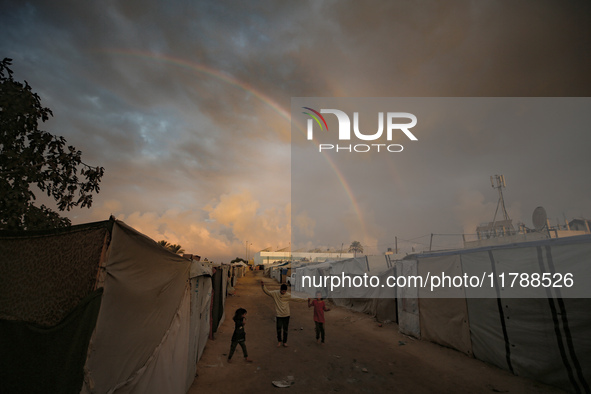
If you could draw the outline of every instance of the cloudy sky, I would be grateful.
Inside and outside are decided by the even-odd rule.
[[[42,128],[63,137],[83,152],[84,162],[105,167],[106,172],[91,209],[78,209],[69,214],[75,224],[107,219],[111,214],[154,239],[180,244],[189,252],[222,262],[267,248],[289,247],[294,224],[294,248],[337,248],[358,239],[369,253],[383,253],[397,239],[419,248],[428,243],[430,233],[445,234],[436,238],[442,247],[458,233],[473,233],[475,225],[492,220],[498,197],[488,177],[503,173],[507,180],[506,201],[510,216],[530,227],[534,207],[544,205],[552,222],[591,215],[589,128],[585,99],[568,99],[563,110],[573,107],[574,123],[555,121],[556,129],[544,128],[538,133],[527,124],[506,130],[491,130],[490,111],[472,120],[461,116],[463,127],[427,128],[396,157],[383,157],[357,171],[355,160],[334,158],[309,168],[298,167],[315,202],[303,202],[304,195],[294,193],[294,203],[335,209],[292,211],[291,108],[293,97],[465,97],[588,97],[591,91],[591,5],[586,1],[322,1],[100,1],[0,1],[0,56],[12,58],[16,80],[27,80],[55,115]]]

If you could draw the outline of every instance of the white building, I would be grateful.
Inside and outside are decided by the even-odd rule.
[[[273,252],[261,251],[254,254],[254,264],[257,265],[264,264],[262,265],[272,264],[279,261],[291,261],[296,262],[300,261],[305,262],[319,262],[339,260],[353,258],[355,254],[351,253],[337,252],[325,252],[321,253],[307,252],[297,252],[281,251]]]

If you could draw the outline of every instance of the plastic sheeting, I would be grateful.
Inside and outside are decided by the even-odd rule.
[[[94,329],[102,298],[102,289],[94,289],[100,263],[109,238],[110,220],[62,229],[40,231],[0,232],[0,389],[3,393],[76,392],[82,387],[88,343]]]
[[[18,353],[25,364],[16,367],[16,372],[4,367],[0,373],[0,392],[14,386],[17,392],[71,392],[98,393],[185,393],[194,380],[196,362],[203,352],[210,330],[210,310],[212,295],[211,268],[207,265],[191,261],[169,252],[152,240],[119,221],[112,220],[76,226],[64,230],[44,232],[0,233],[0,284],[0,329],[4,329],[0,344],[0,363],[5,366],[16,365]],[[24,343],[11,340],[12,336],[23,338],[28,335],[31,339]],[[223,308],[225,285],[220,285],[219,297]],[[93,295],[90,304],[83,300]],[[219,272],[227,275],[227,269]]]
[[[188,338],[189,312],[188,283],[190,261],[171,253],[154,242],[121,222],[116,221],[113,227],[112,239],[104,267],[104,292],[95,332],[90,342],[83,392],[111,393],[116,392],[180,392],[184,391],[172,386],[167,382],[174,380],[185,386],[186,368],[166,367],[161,358],[174,354],[183,359],[181,365],[187,361]],[[161,391],[162,386],[172,390]],[[184,357],[179,356],[177,352],[184,352]]]
[[[558,287],[531,286],[520,293],[520,298],[511,297],[512,293],[498,283],[493,288],[477,292],[470,288],[439,289],[431,294],[424,294],[424,290],[398,288],[399,304],[399,323],[400,331],[456,349],[521,376],[528,377],[573,392],[591,392],[591,298],[565,298],[566,289]],[[584,282],[586,269],[591,260],[591,237],[583,236],[448,252],[430,255],[416,255],[411,259],[397,262],[397,269],[407,275],[444,271],[450,275],[460,275],[467,272],[539,272],[575,272],[575,281]],[[417,315],[412,311],[416,295],[424,295],[418,298]],[[420,326],[417,330],[417,320]]]
[[[193,261],[191,265],[190,293],[191,300],[188,357],[186,362],[187,370],[187,378],[186,383],[188,387],[193,383],[196,363],[200,359],[203,352],[209,336],[211,315],[210,312],[212,289],[212,284],[211,280],[212,268],[202,263]]]
[[[467,307],[463,288],[449,287],[441,287],[432,292],[422,287],[418,289],[419,301],[419,314],[421,338],[430,341],[459,350],[467,354],[472,355]],[[447,255],[421,260],[418,265],[418,274],[425,277],[428,272],[443,272],[451,276],[462,275],[462,267],[459,255]],[[429,297],[422,297],[426,292],[430,292]]]
[[[45,327],[27,322],[0,320],[0,392],[5,393],[74,393],[79,391],[82,385],[84,372],[83,368],[89,341],[95,325],[101,302],[102,289],[98,289],[84,299],[57,325],[50,327]]]
[[[225,309],[225,302],[227,295],[229,267],[229,265],[218,264],[213,267],[215,271],[212,277],[212,287],[213,285],[211,308],[211,323],[210,338],[213,338],[213,334],[217,332],[217,328],[222,324],[226,316]]]
[[[421,337],[419,313],[418,291],[416,287],[403,287],[397,288],[398,310],[398,317],[399,331],[404,334],[413,336],[417,338]],[[396,262],[396,272],[405,276],[417,275],[417,260],[403,260]]]
[[[296,291],[304,291],[313,296],[316,291],[321,291],[324,297],[330,297],[336,305],[375,316],[378,321],[396,321],[396,308],[395,289],[380,286],[374,287],[368,286],[332,287],[330,280],[328,285],[319,287],[310,288],[306,278],[306,287],[302,286],[303,277],[311,278],[310,283],[320,283],[320,279],[332,276],[342,278],[343,276],[358,277],[368,273],[368,260],[365,256],[356,258],[333,262],[329,262],[297,268]],[[376,272],[372,272],[371,275],[379,277],[381,283],[385,283],[385,278],[394,275],[395,267]],[[386,260],[382,258],[384,267],[386,266]]]

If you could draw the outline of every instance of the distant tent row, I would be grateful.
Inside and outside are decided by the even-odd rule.
[[[111,220],[46,232],[0,232],[0,386],[2,392],[50,393],[186,393],[194,379],[197,360],[201,357],[206,343],[224,319],[224,305],[230,269],[229,265],[216,265],[189,260],[172,253],[120,221]]]
[[[320,278],[328,276],[335,276],[340,277],[344,274],[351,277],[362,276],[367,273],[379,277],[384,278],[394,273],[394,267],[389,267],[389,261],[385,260],[378,262],[372,261],[366,256],[336,261],[330,261],[318,264],[301,266],[295,270],[297,278],[294,290],[301,292],[307,292],[310,297],[314,296],[315,291],[321,291],[323,297],[331,298],[336,305],[374,316],[380,321],[396,321],[396,302],[394,289],[384,288],[370,288],[366,287],[352,288],[331,288],[331,286],[324,286],[316,288],[310,288],[307,282],[305,288],[301,279],[305,277],[317,279],[315,283],[321,283]]]
[[[283,277],[287,274],[287,269],[291,266],[291,262],[287,261],[285,262],[279,262],[272,264],[264,266],[264,271],[263,275],[270,278],[275,279],[279,283],[284,283]]]
[[[591,236],[584,235],[520,243],[433,253],[415,254],[401,260],[389,260],[388,255],[384,264],[367,256],[333,262],[301,266],[296,269],[297,278],[294,291],[310,293],[312,289],[302,286],[301,276],[318,277],[347,274],[352,277],[370,273],[381,278],[381,284],[387,276],[422,276],[442,272],[450,276],[462,276],[466,273],[482,272],[545,273],[551,277],[558,272],[572,272],[576,286],[548,288],[543,286],[531,286],[519,297],[507,287],[492,287],[481,293],[463,286],[436,290],[415,287],[397,288],[393,294],[380,288],[372,289],[331,289],[327,286],[316,288],[337,305],[374,316],[381,321],[388,320],[397,322],[401,333],[449,347],[518,375],[526,377],[570,391],[591,393],[591,289]]]
[[[409,259],[395,262],[398,273],[425,275],[443,270],[451,275],[462,275],[477,268],[482,272],[547,273],[547,278],[558,272],[575,272],[574,282],[580,290],[585,289],[587,296],[576,298],[563,297],[568,289],[561,283],[562,287],[529,286],[532,297],[518,298],[505,296],[508,285],[503,289],[497,285],[498,296],[473,298],[470,288],[448,289],[429,294],[424,289],[399,289],[398,298],[399,330],[403,333],[453,348],[518,375],[530,378],[573,392],[591,392],[591,303],[589,285],[591,266],[591,236],[586,235],[506,245],[409,256]]]

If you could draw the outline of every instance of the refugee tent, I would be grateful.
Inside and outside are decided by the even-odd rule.
[[[133,393],[185,393],[194,379],[196,361],[204,345],[201,323],[208,318],[202,314],[207,304],[209,273],[207,269],[166,250],[152,240],[119,221],[112,220],[47,232],[0,233],[0,386],[3,392],[34,392]]]
[[[225,319],[225,307],[224,309],[227,294],[230,266],[226,264],[216,263],[209,263],[213,270],[212,283],[212,292],[211,315],[210,338],[213,339],[214,335],[217,331],[218,327],[222,324]]]
[[[591,358],[591,301],[587,284],[591,277],[591,236],[586,235],[436,253],[413,255],[397,264],[398,272],[424,277],[444,272],[451,277],[469,277],[477,272],[484,273],[486,286],[450,286],[430,291],[426,288],[410,289],[399,288],[399,331],[459,350],[518,375],[528,377],[573,392],[590,392]],[[521,281],[525,272],[531,280],[533,273],[553,279],[556,286],[517,284],[501,283],[502,273],[517,273]],[[573,274],[573,283],[564,282],[564,272]]]
[[[324,263],[310,264],[296,268],[296,276],[297,278],[295,288],[296,292],[303,292],[307,293],[309,297],[314,297],[316,291],[321,291],[323,296],[324,297],[328,297],[328,290],[323,280],[325,277],[330,275],[331,266],[331,262],[322,262]]]
[[[379,321],[396,321],[396,301],[394,288],[373,287],[365,284],[370,266],[368,256],[359,257],[310,265],[301,266],[296,269],[296,279],[295,290],[299,292],[305,292],[311,297],[315,296],[316,291],[321,291],[323,297],[331,298],[336,305],[375,316]],[[387,260],[383,257],[373,267],[380,267],[380,271],[371,272],[371,275],[378,277],[381,283],[385,283],[385,278],[394,273],[394,268],[387,268]]]
[[[201,358],[206,344],[209,338],[210,330],[212,294],[213,287],[211,278],[212,274],[212,270],[210,266],[199,262],[193,261],[191,265],[190,274],[191,310],[189,353],[187,365],[187,381],[189,387],[192,383],[196,363]]]
[[[290,262],[286,261],[288,262],[278,262],[271,265],[269,265],[265,266],[264,276],[269,277],[276,280],[279,283],[281,283],[281,271],[283,268],[287,268],[289,266]]]
[[[245,276],[248,268],[248,265],[243,262],[235,262],[237,263],[232,263],[232,266],[235,278],[238,279]],[[234,281],[233,286],[235,283]]]
[[[0,386],[3,392],[23,392],[27,393],[46,392],[75,392],[80,390],[84,375],[84,367],[89,342],[97,320],[104,289],[95,286],[99,265],[104,264],[106,247],[110,236],[109,223],[104,222],[90,226],[78,226],[64,231],[54,232],[0,233]]]
[[[331,274],[343,279],[343,275],[349,275],[357,278],[352,280],[350,285],[337,287],[329,293],[336,305],[343,306],[353,310],[375,316],[377,320],[396,322],[396,294],[394,288],[380,286],[386,282],[386,277],[394,275],[395,268],[387,268],[386,263],[386,259],[382,257],[381,265],[373,264],[376,271],[370,271],[369,256],[364,256],[332,263]],[[378,282],[369,281],[370,276],[378,278]],[[377,285],[372,285],[372,283],[380,283]]]

